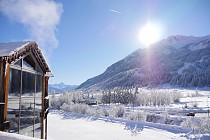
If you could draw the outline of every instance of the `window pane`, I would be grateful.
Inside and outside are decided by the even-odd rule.
[[[9,86],[9,90],[8,103],[7,116],[7,120],[10,121],[10,127],[8,131],[12,133],[18,133],[19,119],[19,111],[20,95],[20,91],[21,75],[21,71],[14,69],[10,69],[10,73]]]
[[[36,67],[36,71],[40,73],[44,73],[43,72],[39,66],[37,64]]]
[[[33,69],[35,69],[35,63],[31,57],[28,56],[24,58],[23,61],[23,67],[27,67]]]
[[[36,86],[35,101],[35,134],[34,136],[38,138],[41,138],[41,119],[40,115],[42,108],[42,77],[41,75],[37,75],[36,82]]]
[[[26,135],[29,136],[33,136],[34,134],[34,101],[35,83],[35,75],[31,73],[25,72],[23,70],[22,75],[22,87],[21,104],[21,108],[20,125],[20,134]]]
[[[23,59],[19,60],[18,61],[13,64],[16,65],[17,65],[21,67],[21,60]]]

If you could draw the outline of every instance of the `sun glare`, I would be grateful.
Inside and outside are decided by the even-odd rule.
[[[147,46],[149,46],[151,44],[156,42],[160,39],[161,35],[161,30],[159,26],[154,24],[149,23],[147,24],[140,30],[139,34],[139,38],[140,42]]]

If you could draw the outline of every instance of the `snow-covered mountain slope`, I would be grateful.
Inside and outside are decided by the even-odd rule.
[[[171,36],[144,49],[139,49],[135,51],[123,59],[115,63],[106,69],[104,73],[88,80],[80,85],[77,89],[101,89],[118,87],[145,86],[153,87],[165,84],[177,85],[183,87],[201,87],[210,86],[210,36],[197,37],[189,36],[184,36],[178,35],[176,36]]]
[[[68,91],[73,90],[78,86],[76,85],[67,85],[62,82],[58,84],[49,84],[49,89],[48,87],[49,93],[55,92],[56,93],[63,93],[64,91]]]

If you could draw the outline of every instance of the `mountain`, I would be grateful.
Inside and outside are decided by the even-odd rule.
[[[169,36],[168,38],[154,44],[149,47],[143,49],[139,49],[135,51],[123,59],[115,63],[107,68],[105,72],[99,75],[88,80],[80,85],[77,89],[102,89],[118,87],[129,87],[134,86],[145,87],[155,87],[160,85],[167,84],[174,85],[182,87],[201,87],[210,86],[210,35],[201,37],[187,36],[175,35],[177,36]]]
[[[58,84],[49,84],[48,89],[50,94],[51,93],[53,92],[58,93],[63,93],[64,91],[68,91],[73,90],[77,87],[79,86],[75,85],[67,85],[62,82]]]

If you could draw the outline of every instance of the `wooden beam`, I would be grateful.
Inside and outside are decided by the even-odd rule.
[[[4,115],[4,93],[3,86],[4,72],[3,59],[1,59],[0,62],[0,104],[1,102],[0,107],[0,131],[4,130],[3,129]]]
[[[46,77],[45,78],[45,97],[49,96],[48,95],[48,79],[50,78]],[[46,117],[45,115],[45,139],[47,139],[47,115],[45,112]],[[46,108],[45,106],[45,110],[46,112]],[[48,105],[47,105],[48,107],[50,106]],[[49,104],[49,99],[48,102]]]
[[[41,118],[41,139],[44,139],[44,129],[45,131],[44,126],[44,105],[45,91],[45,74],[43,74],[42,79],[42,105]]]
[[[3,85],[2,87],[3,83],[4,73],[3,67],[4,69],[3,64],[3,60],[0,60],[0,102],[3,102],[4,100],[3,96],[4,98]]]
[[[5,91],[4,89],[5,96],[4,100],[5,104],[4,109],[4,121],[8,120],[7,119],[7,114],[8,100],[9,87],[9,83],[10,71],[10,64],[8,63],[6,63],[6,66],[5,73],[6,71],[5,76],[5,83],[4,87]]]
[[[7,60],[3,59],[1,61],[1,77],[0,81],[1,80],[0,84],[1,82],[0,97],[1,109],[0,109],[1,114],[0,119],[0,130],[2,131],[6,131],[4,127],[4,122],[6,122],[7,116],[7,108],[8,104],[7,106],[8,100],[8,88],[9,82],[10,68],[10,64],[5,61]]]

